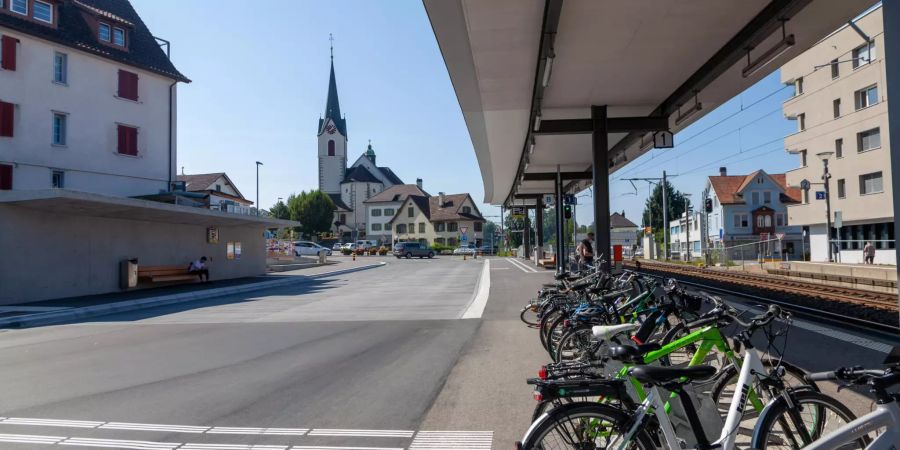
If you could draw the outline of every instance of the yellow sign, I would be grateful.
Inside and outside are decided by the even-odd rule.
[[[207,230],[207,242],[210,244],[214,244],[218,243],[219,237],[218,229],[215,227],[208,227]]]
[[[228,260],[233,260],[235,257],[235,243],[230,241],[226,243],[226,256]]]

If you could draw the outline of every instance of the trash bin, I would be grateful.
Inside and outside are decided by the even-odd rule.
[[[138,258],[130,258],[120,262],[120,287],[122,290],[136,287],[138,283]]]

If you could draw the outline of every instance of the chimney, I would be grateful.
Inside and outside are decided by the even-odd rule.
[[[443,208],[444,204],[444,192],[440,192],[438,193],[439,199],[438,207],[440,208]]]
[[[422,190],[423,188],[423,182],[422,178],[417,178],[416,183],[418,189]]]
[[[719,170],[720,176],[727,176],[727,171],[726,167],[720,167]]]

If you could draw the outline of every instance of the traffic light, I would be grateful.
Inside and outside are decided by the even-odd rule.
[[[706,198],[705,201],[705,210],[707,213],[711,213],[713,210],[713,203],[711,198]]]
[[[571,219],[572,217],[572,206],[570,205],[564,205],[564,218],[567,219]]]

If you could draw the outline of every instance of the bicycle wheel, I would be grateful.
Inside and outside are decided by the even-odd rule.
[[[561,310],[557,308],[555,309],[549,309],[546,314],[542,316],[539,326],[539,335],[541,344],[545,349],[549,351],[547,341],[547,337],[549,330],[551,326],[554,322],[561,314]]]
[[[739,372],[732,363],[721,370],[711,392],[711,396],[723,418],[727,416],[733,398],[734,390],[738,380]],[[813,382],[808,382],[805,378],[808,373],[802,369],[782,360],[781,365],[785,371],[782,379],[787,387],[811,386],[814,390],[818,391],[818,386]],[[763,360],[764,367],[771,373],[779,362],[768,358]],[[755,419],[760,412],[752,408],[745,408],[744,419]],[[765,398],[766,392],[758,393],[763,404],[772,399]]]
[[[622,434],[626,433],[629,416],[621,410],[609,406],[593,403],[583,403],[579,402],[563,405],[542,416],[532,426],[521,446],[521,450],[601,449],[619,448],[623,440]],[[625,448],[632,450],[652,450],[656,448],[645,430],[640,430]]]
[[[825,394],[809,390],[804,390],[791,393],[791,399],[794,406],[790,407],[782,396],[766,409],[767,410],[755,427],[751,444],[752,448],[761,450],[796,449],[804,447],[814,441],[831,433],[855,419],[854,414],[845,406],[837,400]],[[871,440],[868,436],[841,446],[841,450],[864,449]]]
[[[696,344],[690,344],[676,350],[669,354],[661,357],[659,361],[661,366],[687,365],[698,348]],[[684,323],[678,323],[671,328],[665,334],[660,342],[663,347],[672,342],[691,333],[691,330],[685,327]]]
[[[557,344],[554,355],[554,362],[583,359],[590,358],[595,348],[599,347],[600,343],[593,338],[592,327],[583,325],[566,332]]]
[[[547,350],[551,360],[556,361],[555,353],[559,342],[563,336],[568,330],[564,323],[566,320],[566,316],[559,314],[550,326],[548,330],[546,339],[547,345]]]
[[[535,327],[539,324],[535,308],[531,304],[522,309],[519,316],[521,321],[530,327]]]

